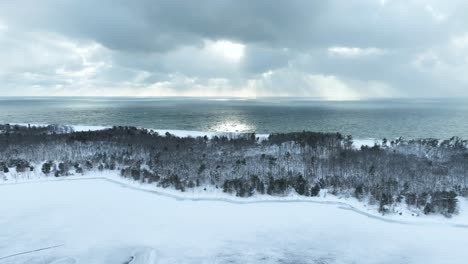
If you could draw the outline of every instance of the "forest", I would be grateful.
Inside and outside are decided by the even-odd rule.
[[[286,196],[293,193],[304,196],[318,196],[325,188],[330,194],[352,196],[364,202],[374,204],[382,214],[390,213],[395,204],[405,204],[427,214],[441,214],[448,217],[458,212],[457,197],[468,197],[468,142],[457,137],[445,140],[433,139],[384,139],[372,146],[354,147],[352,136],[336,133],[304,132],[271,134],[268,138],[262,139],[253,134],[228,134],[210,137],[178,137],[168,133],[161,135],[154,131],[140,128],[116,126],[108,129],[77,132],[70,127],[54,125],[38,127],[29,125],[25,126],[4,124],[0,126],[0,178],[12,170],[19,174],[38,171],[45,176],[60,177],[84,174],[88,172],[110,170],[118,171],[121,176],[165,188],[173,188],[182,192],[195,187],[213,186],[238,197],[247,197],[257,194],[265,194],[275,196]]]

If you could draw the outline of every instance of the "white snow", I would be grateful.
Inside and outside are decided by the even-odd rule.
[[[146,128],[156,132],[160,135],[164,136],[167,132],[178,137],[204,137],[205,135],[209,138],[216,136],[235,136],[243,133],[233,132],[211,131],[180,130],[174,129],[166,129]],[[91,131],[97,131],[111,128],[111,126],[101,126],[79,125],[63,125],[72,128],[74,132]],[[373,146],[377,143],[380,144],[382,140],[378,140],[373,138],[366,138],[364,139],[353,139],[353,145],[356,149],[360,149],[362,145],[363,146]],[[255,134],[260,140],[264,140],[268,138],[270,134],[263,133],[265,134]],[[11,125],[15,125],[28,126],[28,124],[22,123],[11,123]],[[29,124],[32,126],[47,126],[50,124]]]
[[[466,263],[468,253],[464,248],[468,240],[468,227],[454,225],[451,220],[420,222],[394,221],[376,217],[343,203],[330,200],[326,203],[312,201],[300,200],[296,197],[278,198],[255,197],[250,199],[230,198],[221,194],[204,194],[200,189],[187,194],[168,190],[163,191],[150,185],[129,182],[109,174],[101,175],[94,177],[43,178],[35,181],[21,181],[0,185],[0,263],[188,263],[451,263]],[[326,199],[332,199],[329,194]]]
[[[379,143],[379,141],[375,139],[370,138],[368,139],[353,139],[353,146],[357,149],[359,149],[363,146],[373,146],[377,143]]]
[[[78,132],[85,131],[97,131],[107,129],[112,127],[109,126],[96,126],[78,125],[72,125],[73,130]]]

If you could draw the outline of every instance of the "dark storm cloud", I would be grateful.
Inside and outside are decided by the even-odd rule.
[[[341,45],[352,46],[405,47],[409,45],[415,47],[425,46],[429,43],[439,42],[441,38],[450,33],[444,25],[439,23],[425,10],[423,5],[417,5],[412,1],[397,3],[390,1],[384,6],[378,1],[369,0],[359,1],[309,1],[303,0],[281,1],[214,0],[194,1],[170,0],[144,1],[93,1],[89,0],[75,1],[48,0],[44,1],[19,1],[7,1],[1,5],[1,15],[16,24],[21,25],[26,29],[51,30],[65,34],[83,38],[91,38],[112,49],[143,52],[148,51],[163,52],[181,45],[191,45],[200,44],[200,38],[216,39],[225,38],[250,43],[262,43],[269,46],[307,49],[318,46]]]
[[[193,45],[199,43],[201,38],[215,39],[222,38],[227,38],[245,42],[257,42],[273,44],[293,35],[303,38],[308,32],[304,32],[303,22],[310,24],[310,19],[323,8],[322,1],[297,1],[293,2],[279,1],[274,3],[270,1],[234,1],[218,0],[196,1],[171,1],[167,0],[151,1],[71,1],[48,0],[44,1],[30,1],[6,2],[1,5],[1,15],[17,25],[21,25],[26,29],[51,30],[78,37],[91,38],[112,49],[131,51],[150,51],[161,52],[187,44]]]
[[[179,90],[187,91],[190,85],[209,88],[211,84],[227,89],[250,90],[255,92],[293,95],[297,93],[311,95],[317,91],[327,89],[345,90],[365,96],[376,96],[365,85],[379,83],[379,87],[393,87],[387,91],[389,95],[416,96],[422,92],[436,96],[444,93],[444,86],[450,85],[451,94],[467,94],[464,88],[468,82],[462,73],[467,70],[468,40],[464,42],[468,20],[465,15],[468,5],[464,1],[380,0],[346,1],[335,0],[325,1],[210,0],[198,1],[166,0],[117,1],[65,0],[20,0],[0,2],[0,46],[5,50],[0,56],[9,60],[0,65],[4,70],[0,77],[10,87],[15,87],[15,79],[23,78],[16,83],[25,88],[30,80],[30,85],[45,88],[51,83],[58,87],[76,86],[91,90],[96,86],[108,86],[109,91],[121,91],[161,89],[169,93]],[[34,60],[13,64],[12,60],[21,60],[26,54]],[[224,41],[228,41],[237,45],[225,47]],[[49,53],[47,60],[37,54]],[[315,87],[324,84],[331,87]],[[13,58],[11,54],[20,54]]]

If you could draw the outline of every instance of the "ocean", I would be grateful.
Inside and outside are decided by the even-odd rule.
[[[214,98],[127,98],[77,97],[2,97],[0,101],[0,123],[43,124],[55,124],[89,126],[133,126],[163,130],[180,130],[210,132],[255,132],[261,134],[280,132],[295,132],[304,130],[322,132],[339,132],[346,135],[352,135],[357,139],[376,139],[402,137],[407,139],[418,138],[432,138],[447,139],[453,136],[457,136],[468,139],[468,99],[403,99],[344,101],[326,101],[297,98],[270,98],[250,99]]]

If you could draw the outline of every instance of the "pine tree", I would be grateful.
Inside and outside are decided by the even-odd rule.
[[[51,171],[51,165],[53,165],[49,162],[45,162],[42,166],[41,170],[44,174],[48,175]]]
[[[314,196],[318,196],[320,192],[320,188],[319,184],[315,184],[314,187],[312,187],[310,192],[311,196],[316,197]]]

